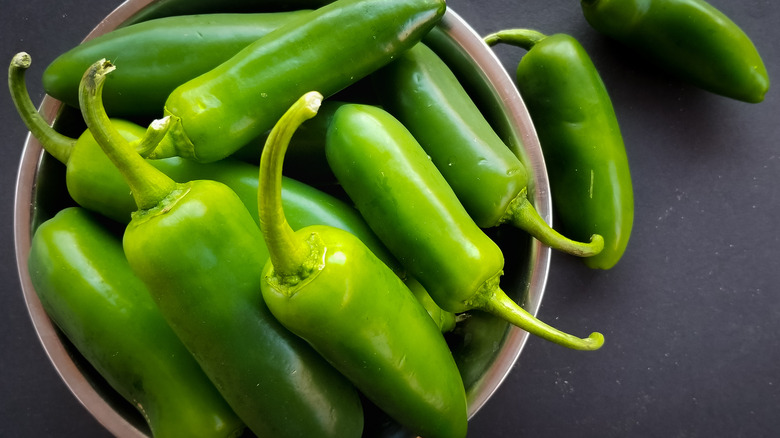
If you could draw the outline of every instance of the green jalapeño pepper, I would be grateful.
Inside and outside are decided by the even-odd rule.
[[[338,109],[327,133],[326,156],[335,175],[375,233],[413,276],[417,278],[440,307],[454,313],[477,309],[491,313],[537,336],[574,349],[594,350],[602,346],[603,335],[594,333],[584,340],[562,332],[538,320],[510,299],[500,288],[500,277],[503,273],[504,260],[502,251],[477,225],[466,211],[447,182],[409,131],[394,117],[382,109],[360,105],[346,105]]]
[[[306,344],[279,324],[264,304],[260,290],[262,282],[261,270],[269,255],[258,226],[236,194],[222,183],[206,180],[177,183],[149,164],[114,130],[101,104],[100,93],[106,75],[114,67],[103,60],[92,66],[83,78],[79,101],[87,124],[100,145],[128,182],[138,207],[124,233],[123,248],[130,266],[146,285],[164,317],[233,409],[257,436],[358,437],[362,432],[363,416],[359,397],[353,386]],[[167,118],[151,125],[163,135]]]
[[[47,94],[74,107],[78,107],[78,86],[85,70],[98,59],[115,59],[123,67],[107,82],[104,94],[104,105],[108,114],[114,117],[160,117],[166,97],[178,86],[214,68],[253,42],[280,26],[308,12],[308,10],[284,13],[234,14],[215,14],[167,17],[123,27],[83,43],[64,53],[54,60],[43,73],[43,86]]]
[[[262,154],[260,168],[259,209],[263,234],[271,257],[263,272],[262,294],[270,310],[283,325],[309,343],[344,375],[370,400],[391,417],[417,434],[430,438],[465,438],[467,426],[467,406],[464,387],[456,363],[439,329],[403,282],[359,240],[337,228],[322,226],[306,227],[295,232],[287,223],[281,201],[281,173],[285,150],[294,131],[300,123],[316,114],[322,98],[319,92],[310,92],[301,97],[283,116],[271,133]]]
[[[233,412],[162,317],[144,284],[133,273],[124,255],[120,238],[101,223],[96,216],[78,207],[71,207],[61,211],[38,227],[32,239],[28,263],[30,278],[47,314],[84,357],[115,390],[143,414],[155,438],[174,437],[237,437],[245,427]]]
[[[749,37],[727,16],[704,0],[581,0],[582,11],[589,24],[598,31],[640,52],[671,73],[705,90],[731,98],[751,103],[761,102],[769,88],[770,82],[766,68],[760,55]]]
[[[603,247],[603,238],[596,234],[589,236],[591,243],[574,242],[552,229],[536,211],[527,196],[528,174],[523,164],[498,136],[445,62],[426,46],[418,44],[380,71],[376,76],[380,83],[382,105],[409,129],[447,181],[475,222],[483,229],[509,223],[527,231],[541,242],[553,248],[572,254],[585,257],[597,254]]]
[[[498,32],[484,38],[488,44],[507,43],[519,46],[528,50],[517,67],[516,83],[534,123],[545,158],[550,181],[553,204],[563,231],[574,238],[584,239],[595,233],[604,237],[604,248],[599,254],[582,259],[590,268],[611,269],[624,254],[631,234],[634,214],[633,189],[628,160],[617,118],[612,103],[602,79],[585,50],[573,37],[563,34],[547,36],[532,30],[517,29]]]
[[[399,53],[415,44],[440,20],[445,10],[445,0],[338,0],[290,22],[256,41],[214,69],[176,88],[165,101],[165,112],[174,122],[168,135],[151,157],[157,158],[180,156],[203,162],[215,161],[231,154],[270,128],[298,97],[313,88],[331,95],[364,77],[389,62]]]

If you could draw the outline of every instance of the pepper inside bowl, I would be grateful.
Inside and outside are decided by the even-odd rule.
[[[15,230],[17,257],[24,295],[37,332],[52,362],[73,393],[110,432],[118,436],[149,436],[151,432],[142,416],[105,381],[46,315],[30,278],[28,260],[32,235],[39,225],[73,203],[63,188],[64,167],[44,150],[35,138],[29,137],[24,149],[17,185],[15,213]],[[424,40],[454,71],[505,142],[527,167],[531,176],[529,196],[540,215],[549,222],[550,214],[547,179],[540,149],[530,119],[512,82],[498,60],[475,32],[453,10],[448,10],[440,23]],[[494,317],[475,311],[459,322],[454,330],[446,335],[466,388],[469,417],[477,413],[498,387],[518,358],[528,334]],[[500,283],[508,295],[531,313],[536,313],[541,301],[548,273],[550,254],[548,249],[521,231],[499,227],[488,232],[502,249],[506,260],[506,272]],[[205,1],[195,3],[173,0],[166,1],[130,0],[119,7],[101,22],[88,39],[129,24],[162,16],[193,13],[226,12],[225,2]],[[75,136],[83,128],[78,111],[46,96],[40,110],[60,130]],[[366,426],[372,436],[403,436],[406,431],[371,408],[367,410]],[[240,5],[229,8],[231,12],[263,12],[263,1],[252,5]],[[317,7],[323,1],[296,2],[295,7]],[[279,8],[268,1],[269,10]]]

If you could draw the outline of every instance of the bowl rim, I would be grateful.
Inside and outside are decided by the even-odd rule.
[[[112,434],[119,437],[146,437],[147,435],[126,419],[104,399],[86,378],[65,347],[55,326],[45,312],[32,284],[27,263],[30,250],[35,209],[34,202],[40,168],[45,153],[39,141],[28,132],[21,156],[15,190],[13,223],[16,260],[23,296],[36,333],[50,361],[68,388],[89,413]],[[552,224],[552,206],[547,173],[538,138],[530,116],[516,86],[499,59],[473,28],[449,7],[439,25],[455,40],[485,73],[485,79],[506,108],[513,129],[522,142],[522,146],[533,181],[532,201],[539,214],[548,224]],[[517,327],[510,327],[503,341],[501,350],[493,361],[488,373],[481,378],[470,395],[468,414],[469,420],[481,409],[504,381],[517,361],[530,335]],[[526,301],[522,307],[535,316],[541,304],[549,274],[551,249],[532,238],[529,257],[534,262],[528,279]],[[126,0],[105,17],[82,41],[86,41],[115,29],[141,11],[159,0]],[[51,124],[64,104],[46,94],[39,108],[41,115]]]

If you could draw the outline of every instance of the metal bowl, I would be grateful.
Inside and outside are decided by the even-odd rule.
[[[51,361],[71,391],[91,414],[114,435],[121,437],[142,437],[151,435],[143,418],[104,381],[70,343],[46,315],[32,285],[27,264],[32,235],[38,224],[54,215],[58,210],[72,202],[63,187],[64,167],[44,152],[37,139],[27,135],[17,180],[14,223],[16,257],[25,300],[36,331]],[[515,85],[498,59],[472,28],[452,10],[448,10],[440,24],[425,40],[452,68],[504,140],[527,166],[532,179],[529,184],[529,196],[543,218],[551,222],[551,206],[548,181],[540,146],[530,118]],[[479,312],[473,312],[447,337],[466,386],[470,418],[478,412],[500,385],[518,359],[528,337],[527,333],[493,317]],[[488,231],[503,250],[506,260],[506,273],[502,280],[502,288],[528,311],[535,315],[540,306],[549,270],[550,250],[521,231],[501,227]],[[101,21],[85,39],[90,39],[124,25],[164,15],[191,13],[219,12],[225,3],[219,0],[201,0],[188,5],[188,0],[128,0]],[[39,108],[44,117],[56,125],[64,126],[73,111],[47,95]],[[378,435],[399,435],[398,431],[384,425]],[[295,2],[295,7],[307,6],[307,0]]]

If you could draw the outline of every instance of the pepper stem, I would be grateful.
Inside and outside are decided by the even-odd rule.
[[[309,92],[301,97],[289,108],[272,129],[267,139],[261,155],[259,180],[258,203],[260,225],[276,275],[290,282],[304,278],[312,267],[310,265],[312,249],[308,241],[296,234],[285,218],[282,203],[282,169],[285,154],[293,134],[303,122],[315,116],[321,104],[323,97],[319,92]]]
[[[176,183],[141,157],[130,142],[124,139],[112,125],[105,111],[102,100],[102,91],[106,75],[116,68],[108,61],[104,59],[95,63],[85,72],[79,87],[79,101],[85,121],[95,139],[126,180],[130,188],[139,210],[145,210],[156,206],[176,188]],[[168,117],[152,122],[140,143],[142,148],[147,148],[158,143],[166,133],[170,123]]]
[[[63,135],[54,130],[40,114],[34,105],[26,88],[25,73],[32,63],[30,55],[24,52],[20,52],[13,57],[9,67],[8,80],[9,90],[14,104],[23,121],[35,138],[41,143],[42,147],[56,159],[62,163],[67,164],[71,151],[77,140]]]
[[[522,308],[510,298],[498,286],[497,282],[488,282],[478,296],[477,301],[471,304],[475,308],[490,313],[506,321],[531,334],[565,347],[577,350],[597,350],[604,344],[604,336],[598,332],[592,332],[588,338],[579,338],[561,331],[541,321]]]
[[[604,247],[604,238],[598,234],[592,234],[589,243],[574,241],[564,236],[549,226],[539,214],[527,198],[527,190],[523,189],[515,199],[511,201],[500,223],[509,223],[527,232],[542,243],[552,248],[575,256],[584,257],[594,256],[602,251]]]
[[[526,29],[506,29],[487,35],[484,39],[485,43],[490,46],[493,46],[499,43],[503,43],[520,47],[529,50],[536,44],[547,37],[546,35],[534,30]]]

